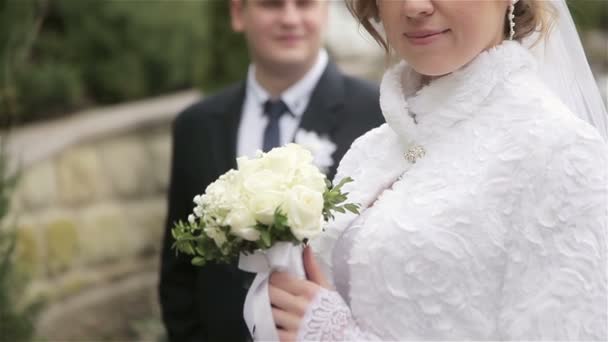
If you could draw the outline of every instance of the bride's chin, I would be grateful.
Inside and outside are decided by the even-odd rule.
[[[424,63],[419,63],[417,64],[413,63],[409,63],[416,72],[422,75],[427,79],[430,80],[444,76],[453,72],[457,70],[459,66],[449,65],[442,65],[439,63],[434,63],[436,64],[426,62]]]
[[[408,64],[419,74],[432,78],[436,78],[450,74],[460,69],[461,68],[473,59],[458,57],[454,54],[443,52],[441,53],[427,54],[423,56],[415,56],[417,58],[405,59]]]

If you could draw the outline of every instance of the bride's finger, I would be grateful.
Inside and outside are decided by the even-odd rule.
[[[280,327],[288,331],[295,331],[299,328],[300,318],[291,313],[278,308],[272,308],[272,312],[274,320],[276,326]]]
[[[311,246],[307,246],[303,252],[303,261],[306,274],[308,279],[313,282],[327,289],[330,289],[330,285],[322,271],[313,254]]]
[[[296,340],[296,336],[294,332],[287,331],[282,329],[279,329],[278,331],[280,342],[292,342]]]
[[[270,278],[269,283],[274,286],[280,288],[289,293],[293,295],[311,297],[316,293],[317,285],[307,280],[303,280],[292,276],[287,273],[283,272],[274,272]]]
[[[292,312],[300,316],[302,316],[306,313],[307,303],[302,297],[295,296],[285,291],[280,288],[270,285],[269,288],[269,293],[270,301],[272,305],[277,307],[286,311]]]

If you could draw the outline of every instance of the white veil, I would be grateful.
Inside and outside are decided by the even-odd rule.
[[[604,105],[601,95],[590,68],[580,39],[573,20],[565,0],[551,0],[550,2],[556,10],[557,17],[554,25],[546,38],[532,47],[533,43],[538,40],[538,33],[524,39],[523,44],[528,47],[537,58],[540,75],[543,80],[569,108],[575,114],[597,128],[604,140],[608,142],[608,114]]]

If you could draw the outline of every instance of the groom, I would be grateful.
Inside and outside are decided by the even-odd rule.
[[[187,108],[176,119],[173,126],[173,150],[166,230],[163,245],[160,284],[160,297],[163,320],[171,342],[244,341],[250,338],[243,317],[243,304],[252,275],[239,270],[236,265],[223,265],[209,264],[201,268],[191,266],[188,259],[170,249],[173,241],[169,230],[175,221],[186,220],[194,205],[191,199],[222,174],[235,166],[235,157],[242,155],[253,156],[258,149],[266,150],[290,142],[298,131],[313,132],[337,146],[332,156],[318,156],[331,162],[327,169],[329,178],[333,177],[338,163],[355,138],[383,122],[379,107],[377,87],[368,83],[343,75],[330,60],[322,46],[322,35],[327,22],[328,6],[327,1],[307,0],[231,0],[232,29],[245,34],[252,62],[245,80]]]

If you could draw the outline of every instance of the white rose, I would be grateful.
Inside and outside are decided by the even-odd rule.
[[[278,191],[264,191],[257,194],[250,200],[249,204],[249,208],[253,214],[255,220],[263,224],[269,225],[269,224],[273,223],[275,211],[283,204],[285,195],[284,196],[284,192]]]
[[[293,182],[295,186],[296,185],[300,185],[305,186],[314,191],[317,191],[323,193],[326,191],[326,176],[320,172],[318,168],[311,164],[300,167]]]
[[[236,236],[240,237],[245,240],[250,241],[258,241],[260,238],[260,231],[254,228],[242,228],[238,230],[232,230],[231,228],[231,233]]]
[[[238,171],[245,179],[249,175],[258,172],[263,169],[264,165],[263,164],[262,158],[264,154],[260,155],[262,156],[256,158],[250,159],[246,156],[241,157],[237,158],[237,163]]]
[[[225,233],[220,229],[217,227],[205,227],[204,229],[204,233],[212,239],[213,239],[217,247],[220,248],[227,240]]]
[[[282,208],[288,219],[288,224],[295,237],[300,241],[313,238],[322,231],[322,226],[323,218],[322,214],[323,206],[323,197],[321,192],[312,190],[304,186],[295,186],[286,194],[284,203]]]
[[[249,241],[257,241],[260,237],[260,232],[253,227],[256,225],[256,220],[247,208],[242,207],[233,209],[228,215],[226,219],[226,223],[230,228],[230,233],[234,235],[242,238]]]
[[[284,193],[287,188],[284,178],[279,174],[274,173],[269,170],[262,170],[254,174],[247,176],[243,183],[243,189],[248,199],[247,206],[255,219],[259,222],[265,224],[270,224],[273,222],[275,210],[280,207],[284,199]]]
[[[288,181],[290,181],[298,170],[303,166],[311,164],[313,159],[312,154],[308,150],[297,144],[289,144],[281,148],[276,148],[265,154],[262,158],[265,168],[281,175]]]

